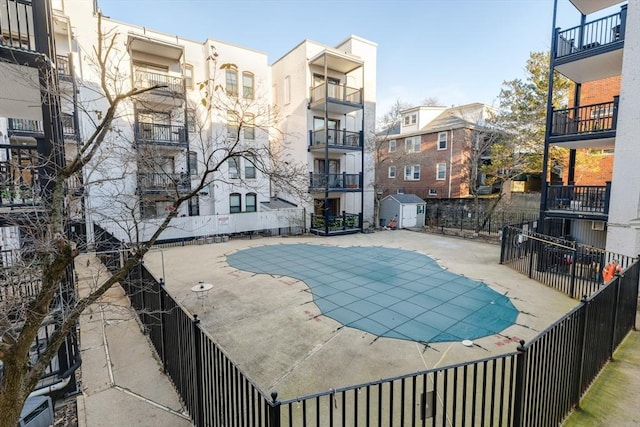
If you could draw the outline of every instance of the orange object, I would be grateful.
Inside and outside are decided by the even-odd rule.
[[[605,283],[610,282],[608,281],[612,280],[616,273],[620,273],[623,269],[614,261],[612,261],[605,266],[602,272],[602,275]]]

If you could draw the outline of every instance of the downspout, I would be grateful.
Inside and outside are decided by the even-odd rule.
[[[324,101],[324,127],[325,139],[324,168],[325,190],[324,204],[323,207],[325,231],[325,236],[329,236],[329,169],[329,145],[328,114],[328,74],[327,55],[325,52],[324,59],[324,84],[325,88]]]
[[[453,133],[454,135],[453,129],[450,129],[451,138],[450,139],[450,154],[449,165],[450,165],[448,173],[448,198],[451,198],[452,190],[452,181],[453,159]]]

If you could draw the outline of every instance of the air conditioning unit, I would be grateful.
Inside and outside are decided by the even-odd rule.
[[[597,231],[603,231],[605,228],[605,222],[603,221],[592,221],[592,224],[591,229]]]

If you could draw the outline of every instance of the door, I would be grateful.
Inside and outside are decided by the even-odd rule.
[[[401,221],[399,225],[399,228],[415,227],[417,223],[417,210],[418,206],[414,205],[401,205]]]

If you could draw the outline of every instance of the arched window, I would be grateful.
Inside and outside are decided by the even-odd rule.
[[[243,94],[244,99],[254,99],[254,74],[250,72],[243,72],[242,74]]]
[[[227,95],[232,96],[238,96],[238,74],[236,69],[230,68],[226,68],[226,91]]]
[[[256,212],[257,210],[257,205],[256,201],[258,196],[254,193],[249,193],[247,194],[246,195],[246,202],[245,200],[246,206],[246,212]]]

